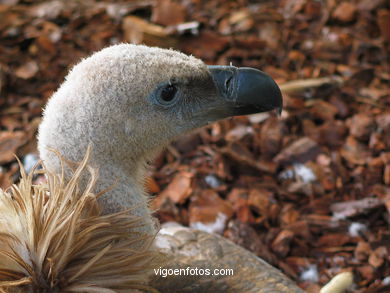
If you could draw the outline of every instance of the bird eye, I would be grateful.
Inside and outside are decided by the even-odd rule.
[[[166,102],[170,102],[174,99],[177,92],[177,89],[175,85],[171,84],[169,84],[161,90],[160,96],[162,101]]]

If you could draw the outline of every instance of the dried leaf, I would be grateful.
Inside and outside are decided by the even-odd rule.
[[[372,198],[368,197],[360,200],[354,200],[335,203],[330,206],[330,209],[334,214],[336,218],[341,218],[352,217],[361,214],[363,214],[372,209],[378,208],[383,205],[383,200],[376,198]]]
[[[16,69],[15,71],[15,75],[20,78],[25,79],[29,79],[35,76],[39,69],[37,62],[33,61],[29,61]]]
[[[347,2],[341,2],[336,8],[332,15],[333,17],[339,21],[344,23],[353,21],[355,19],[357,11],[357,7],[353,3]]]
[[[14,156],[17,152],[18,148],[19,148],[26,143],[26,136],[24,132],[20,131],[17,131],[13,132],[0,132],[0,164],[8,163],[14,160],[15,158]]]
[[[275,161],[281,164],[291,164],[301,162],[299,163],[304,163],[315,158],[320,152],[319,146],[316,142],[311,139],[307,137],[303,137],[293,142],[291,145],[290,145],[282,150],[275,158]]]
[[[179,173],[178,173],[171,182],[162,192],[159,196],[160,198],[164,198],[168,197],[169,198],[175,203],[184,203],[186,199],[190,196],[192,192],[192,188],[191,185],[194,174],[189,172],[184,171]]]
[[[206,189],[196,195],[192,200],[189,207],[189,220],[192,224],[197,222],[204,223],[213,223],[217,221],[219,215],[224,215],[225,220],[229,218],[233,215],[233,210],[230,203],[220,198],[218,194],[212,190]]]
[[[153,9],[152,16],[152,22],[165,26],[181,24],[181,23],[185,22],[186,18],[186,11],[185,7],[181,4],[170,0],[162,0],[157,2]]]

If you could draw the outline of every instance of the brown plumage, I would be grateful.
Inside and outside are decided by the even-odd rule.
[[[40,172],[46,174],[47,184],[33,185],[33,171],[27,176],[22,168],[22,178],[18,185],[14,185],[6,192],[0,191],[0,292],[130,292],[137,289],[155,291],[145,285],[148,273],[154,267],[160,265],[160,256],[150,248],[153,239],[149,236],[129,231],[142,225],[143,219],[133,216],[127,211],[102,216],[96,200],[98,196],[91,191],[98,177],[95,170],[87,166],[89,151],[78,167],[69,182],[65,183],[63,177],[51,173],[44,169]],[[80,190],[78,185],[81,174],[89,173],[89,184],[84,190]],[[135,242],[143,243],[142,249],[134,249]]]

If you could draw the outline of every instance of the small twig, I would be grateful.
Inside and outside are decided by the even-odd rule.
[[[333,84],[338,86],[342,85],[344,81],[341,77],[337,76],[330,76],[332,77],[327,77],[308,79],[290,81],[285,83],[280,86],[280,88],[282,92],[287,94],[299,92],[311,88],[316,88],[326,84]]]
[[[315,78],[309,79],[295,80],[287,82],[281,85],[280,86],[281,91],[286,94],[298,93],[308,89],[315,88],[328,84],[332,84],[339,87],[345,82],[341,77],[337,76],[332,76],[330,77]],[[370,99],[362,97],[355,97],[356,101],[374,106],[383,109],[387,109],[388,107]]]

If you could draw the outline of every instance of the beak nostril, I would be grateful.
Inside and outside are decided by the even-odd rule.
[[[228,90],[230,86],[231,82],[233,78],[232,74],[231,76],[228,77],[225,81],[225,88]]]

